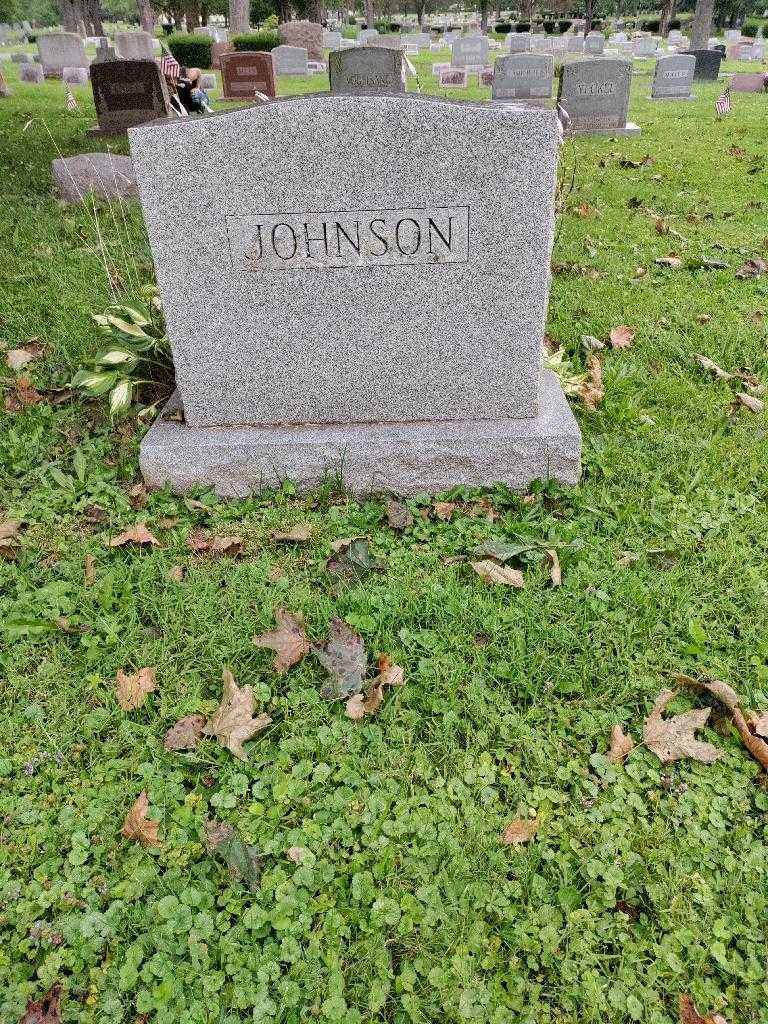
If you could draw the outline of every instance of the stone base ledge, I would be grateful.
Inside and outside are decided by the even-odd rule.
[[[577,137],[593,135],[610,137],[614,136],[618,137],[623,136],[639,136],[641,133],[641,128],[636,124],[632,122],[627,122],[623,128],[606,128],[574,129],[568,128],[564,130],[564,137]]]
[[[665,101],[680,102],[693,101],[697,98],[693,95],[685,96],[655,96],[651,95],[644,98],[655,101]]]
[[[581,434],[555,373],[543,373],[538,415],[534,418],[473,421],[288,426],[192,427],[163,417],[181,406],[176,394],[145,436],[140,448],[140,466],[148,487],[157,488],[169,485],[176,494],[203,487],[213,487],[220,497],[244,497],[268,487],[277,487],[288,478],[304,490],[317,487],[330,477],[339,477],[348,489],[358,494],[386,491],[401,495],[439,492],[454,486],[486,487],[500,482],[522,492],[537,478],[575,485],[580,477]]]

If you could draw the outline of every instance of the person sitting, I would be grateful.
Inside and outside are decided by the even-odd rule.
[[[208,95],[201,87],[201,70],[197,68],[190,68],[182,67],[180,77],[177,83],[177,94],[180,101],[187,113],[196,113],[200,114],[212,112],[209,103]]]

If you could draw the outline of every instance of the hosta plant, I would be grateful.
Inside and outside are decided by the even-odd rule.
[[[118,416],[128,411],[135,402],[140,406],[138,415],[142,417],[150,415],[171,390],[173,378],[173,364],[158,292],[156,286],[146,286],[141,293],[141,301],[134,306],[112,305],[102,314],[96,314],[92,317],[103,337],[104,344],[91,369],[81,369],[73,379],[72,385],[79,388],[89,397],[108,396],[111,416]]]

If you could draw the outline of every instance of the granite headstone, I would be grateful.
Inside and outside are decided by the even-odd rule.
[[[287,46],[307,49],[308,60],[320,61],[324,60],[323,37],[323,30],[320,24],[304,20],[281,23],[278,27],[281,43]]]
[[[542,100],[551,98],[554,69],[554,60],[552,55],[519,53],[502,56],[495,63],[492,87],[492,100],[524,100],[535,99]]]
[[[93,64],[91,68],[91,82],[98,121],[98,128],[91,129],[90,134],[120,134],[128,128],[170,115],[170,103],[165,81],[156,62],[148,60],[119,60]]]
[[[153,36],[149,33],[143,31],[119,32],[115,36],[115,45],[118,56],[123,59],[142,60],[154,60]]]
[[[300,76],[309,75],[308,52],[306,48],[287,45],[280,45],[271,51],[275,71],[277,75]]]
[[[403,72],[403,56],[402,52],[382,47],[368,46],[352,50],[344,50],[329,54],[330,91],[334,94],[345,95],[373,95],[405,92],[405,84]]]
[[[584,53],[588,56],[602,55],[605,42],[605,36],[602,32],[592,31],[584,39]]]
[[[73,203],[82,202],[90,192],[104,198],[126,198],[138,195],[131,157],[99,152],[76,155],[72,157],[55,159],[52,163],[52,171],[57,194],[64,202]]]
[[[693,82],[695,65],[695,57],[689,54],[678,54],[658,58],[651,90],[651,99],[666,99],[689,100],[694,98],[691,94],[691,87]]]
[[[510,53],[516,53],[529,52],[531,48],[531,37],[530,33],[521,33],[511,32],[507,38],[508,44],[507,48]]]
[[[484,37],[472,37],[468,36],[457,39],[452,45],[452,54],[451,63],[453,67],[458,68],[473,66],[479,66],[484,67],[488,62],[488,39]]]
[[[61,32],[41,34],[37,39],[38,50],[45,77],[55,77],[60,78],[64,67],[88,67],[89,63],[86,53],[83,38],[75,33]]]
[[[20,65],[19,70],[19,80],[23,82],[39,84],[44,81],[44,73],[43,68],[40,64],[32,63],[25,63]]]
[[[694,81],[714,81],[718,79],[723,54],[718,50],[695,49],[686,52],[693,55],[696,59],[694,75]]]
[[[564,65],[559,87],[558,104],[566,113],[563,127],[566,134],[600,134],[637,135],[641,133],[638,126],[627,122],[632,71],[632,63],[621,58],[599,57]]]
[[[223,95],[225,99],[252,99],[257,91],[271,98],[277,96],[274,64],[271,53],[255,51],[232,51],[223,54],[220,58],[220,68],[222,76]]]
[[[753,73],[735,73],[730,80],[730,86],[733,92],[764,92],[768,81],[768,75],[762,72],[755,72]]]

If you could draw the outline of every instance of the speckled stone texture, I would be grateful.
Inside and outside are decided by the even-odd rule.
[[[694,81],[714,81],[718,79],[719,75],[720,67],[723,55],[719,50],[696,49],[685,51],[695,57],[695,62]]]
[[[153,36],[149,33],[142,31],[119,32],[115,36],[116,50],[120,58],[133,60],[154,59]]]
[[[86,53],[83,39],[75,33],[61,32],[39,34],[37,42],[40,59],[46,77],[61,77],[63,67],[87,67],[89,63]]]
[[[492,86],[492,100],[538,99],[551,98],[554,69],[554,59],[552,55],[542,54],[515,53],[499,57],[494,66]]]
[[[566,112],[569,119],[564,129],[568,135],[585,134],[640,135],[640,127],[627,121],[632,73],[632,63],[622,58],[596,57],[564,65],[559,87],[558,103]]]
[[[124,132],[129,127],[144,123],[170,114],[170,104],[166,83],[155,60],[118,60],[95,63],[91,68],[91,82],[99,123],[98,128],[90,130],[89,134],[116,134]]]
[[[99,152],[52,160],[52,171],[57,194],[64,202],[79,203],[91,192],[102,198],[133,197],[138,195],[131,157]]]
[[[269,52],[251,51],[235,51],[220,55],[223,93],[225,99],[253,99],[256,91],[272,98],[276,96],[276,79],[272,56]]]
[[[194,428],[254,426],[267,428],[238,434],[247,454],[297,437],[296,424],[318,443],[292,462],[300,483],[313,479],[318,460],[327,461],[342,442],[360,453],[368,446],[385,452],[396,423],[401,447],[413,442],[411,477],[416,481],[422,441],[460,432],[466,457],[473,481],[518,480],[507,461],[494,467],[484,448],[486,431],[500,430],[496,451],[503,451],[506,423],[521,420],[515,451],[529,442],[540,454],[536,415],[550,415],[539,398],[541,348],[548,296],[556,164],[561,133],[554,111],[409,96],[348,97],[323,95],[282,100],[206,118],[172,121],[130,129],[129,137],[168,327],[189,437],[215,436],[224,460],[232,456],[234,478],[248,469],[221,429],[208,436]],[[465,473],[445,450],[446,481],[462,482]],[[152,434],[155,466],[168,423]],[[183,484],[185,468],[169,456],[179,475],[173,486]],[[427,471],[420,486],[431,486]]]
[[[581,435],[556,376],[547,370],[541,380],[541,411],[536,418],[422,423],[192,428],[162,417],[153,424],[141,445],[140,464],[146,483],[155,489],[169,485],[178,493],[209,485],[222,497],[242,497],[290,479],[306,490],[318,486],[326,479],[341,476],[349,490],[361,494],[387,490],[401,495],[438,492],[454,486],[489,486],[501,482],[521,492],[535,479],[577,484],[580,476]],[[176,396],[165,412],[179,408]]]
[[[330,53],[328,61],[331,93],[341,95],[376,95],[384,93],[405,93],[405,85],[403,74],[403,52],[383,47],[367,46],[352,50],[341,50]]]
[[[44,82],[44,72],[41,65],[33,63],[20,64],[19,71],[19,81],[38,84]]]
[[[309,60],[322,61],[324,57],[323,40],[323,30],[322,25],[305,20],[281,23],[278,27],[279,35],[282,43],[289,46],[307,49]]]
[[[694,98],[691,94],[691,87],[693,82],[695,66],[695,57],[690,54],[678,54],[659,58],[656,63],[655,72],[651,92],[651,99],[666,99],[689,100]]]
[[[488,62],[489,42],[486,37],[467,37],[459,37],[452,45],[451,62],[452,67],[466,67],[474,65],[485,66]]]

